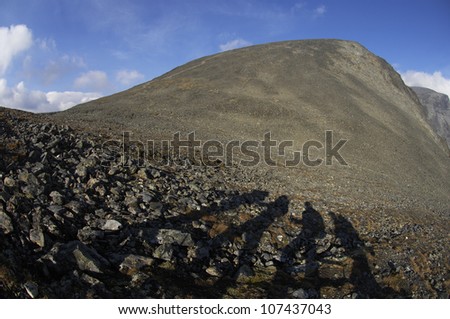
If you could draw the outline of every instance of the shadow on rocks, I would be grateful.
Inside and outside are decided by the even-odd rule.
[[[341,297],[360,298],[390,298],[395,297],[395,292],[388,288],[380,287],[371,271],[366,255],[367,247],[350,221],[346,218],[333,212],[329,212],[333,225],[333,237],[326,234],[324,221],[320,214],[312,207],[311,203],[306,202],[301,221],[293,218],[293,222],[301,226],[301,230],[295,238],[282,250],[281,259],[277,266],[277,271],[272,281],[272,286],[268,293],[268,298],[322,298],[321,292],[329,288],[341,290]],[[332,240],[323,246],[321,242],[328,237]],[[346,286],[346,293],[342,288]],[[345,268],[350,263],[349,267]]]
[[[392,298],[396,296],[396,292],[387,287],[383,288],[378,284],[370,268],[368,260],[366,256],[367,247],[350,221],[346,218],[333,212],[328,212],[334,223],[334,233],[344,249],[344,255],[352,259],[352,263],[351,272],[347,281],[352,284],[354,288],[353,298]],[[373,254],[373,250],[369,250],[369,253]]]
[[[228,289],[233,288],[243,280],[250,278],[254,275],[253,265],[257,257],[257,249],[264,231],[278,219],[288,212],[289,202],[287,196],[281,196],[271,202],[266,202],[269,192],[254,190],[250,192],[224,197],[218,205],[203,207],[200,211],[165,219],[162,227],[140,232],[144,242],[157,247],[151,252],[155,259],[152,269],[152,276],[147,279],[153,281],[153,285],[164,285],[164,293],[160,297],[175,297],[180,292],[185,296],[208,298],[219,298],[226,295]],[[225,215],[231,211],[245,205],[255,205],[262,212],[241,223],[230,224],[221,221]],[[135,229],[143,229],[140,225]]]
[[[317,249],[316,240],[325,237],[325,227],[324,222],[319,212],[315,210],[310,202],[305,202],[302,218],[291,217],[291,221],[301,227],[301,232],[282,250],[280,260],[277,264],[277,271],[273,278],[272,287],[267,295],[271,298],[283,298],[290,297],[288,287],[292,289],[299,288],[302,286],[294,276],[299,273],[304,273],[304,281],[309,283],[303,286],[308,289],[304,290],[301,297],[318,297],[317,287],[319,283],[320,279],[318,275],[319,267],[319,258]]]

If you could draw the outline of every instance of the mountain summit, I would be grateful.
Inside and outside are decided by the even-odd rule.
[[[388,63],[355,42],[336,40],[306,40],[264,44],[225,52],[192,61],[148,82],[117,94],[80,105],[53,116],[69,123],[75,121],[87,126],[109,128],[119,136],[124,130],[146,139],[171,138],[176,131],[186,134],[195,130],[197,138],[225,140],[262,140],[265,132],[271,132],[271,137],[277,141],[292,140],[298,149],[308,141],[324,141],[325,131],[332,131],[335,141],[342,139],[348,140],[340,152],[348,165],[340,165],[334,161],[332,166],[307,167],[285,170],[277,167],[278,183],[295,192],[314,189],[322,193],[355,199],[365,204],[384,205],[394,201],[416,208],[421,204],[432,207],[448,208],[450,188],[449,160],[437,136],[426,121],[424,112],[417,97]]]

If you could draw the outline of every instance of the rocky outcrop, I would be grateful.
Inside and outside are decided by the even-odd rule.
[[[425,111],[428,122],[439,136],[443,138],[450,149],[450,103],[449,98],[446,94],[439,93],[427,88],[419,87],[411,87],[417,95],[423,106]]]

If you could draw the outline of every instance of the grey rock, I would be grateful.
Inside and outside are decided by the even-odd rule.
[[[163,244],[177,244],[181,246],[191,247],[194,246],[194,242],[190,234],[189,233],[185,233],[178,230],[170,229],[160,229],[156,237],[158,243]]]
[[[208,274],[215,277],[220,277],[222,276],[222,272],[216,267],[215,266],[211,266],[209,267],[205,270],[207,274]]]
[[[25,170],[24,170],[20,172],[18,176],[19,181],[20,181],[26,184],[37,185],[39,184],[39,182],[35,175]]]
[[[79,230],[78,229],[77,237],[80,241],[86,244],[89,244],[97,240],[99,240],[103,239],[105,234],[103,231],[99,230],[95,230],[88,226],[87,226],[83,228]]]
[[[103,283],[98,279],[88,275],[88,274],[83,273],[80,278],[85,282],[89,284],[91,286],[102,285]]]
[[[88,189],[92,189],[96,187],[99,183],[100,182],[99,179],[95,178],[90,178],[86,184],[86,188]]]
[[[137,176],[140,178],[144,180],[148,179],[149,175],[148,177],[147,170],[144,168],[143,168],[139,170],[138,169]]]
[[[147,203],[145,204],[151,203],[154,197],[153,195],[147,192],[143,192],[141,195],[142,199],[142,202]]]
[[[150,175],[154,178],[159,178],[161,175],[160,171],[152,168],[150,171]]]
[[[32,230],[31,228],[29,235],[30,241],[34,243],[40,247],[44,247],[45,245],[45,239],[43,231],[39,228],[33,228]]]
[[[29,296],[34,299],[38,297],[39,293],[39,287],[35,282],[31,281],[27,281],[24,285],[24,288]]]
[[[333,239],[331,235],[327,234],[324,238],[319,239],[316,244],[317,246],[316,252],[317,254],[321,254],[325,252],[329,249],[330,249]]]
[[[51,197],[52,201],[55,205],[63,205],[64,201],[63,199],[63,195],[62,195],[57,191],[52,191],[49,196]]]
[[[16,186],[16,183],[14,179],[9,177],[5,177],[3,182],[5,186],[10,187],[11,187],[11,188]]]
[[[130,254],[126,256],[119,266],[119,271],[122,273],[129,275],[133,275],[146,267],[149,267],[153,265],[154,261],[154,259],[149,257]]]
[[[44,272],[48,273],[55,272],[64,274],[75,269],[92,273],[101,274],[110,266],[109,262],[103,257],[93,248],[87,246],[79,241],[72,241],[65,244],[56,243],[48,253],[38,260],[44,265]]]
[[[121,229],[122,228],[122,224],[119,222],[115,220],[106,220],[102,226],[100,228],[105,231],[117,231]]]
[[[80,242],[73,242],[69,243],[67,249],[71,251],[74,257],[79,269],[83,271],[88,271],[94,273],[103,273],[106,266],[110,263],[100,255],[99,255],[95,249],[87,247],[87,246]]]
[[[75,172],[78,176],[82,177],[82,178],[87,176],[88,174],[88,170],[84,163],[81,163],[77,165]]]

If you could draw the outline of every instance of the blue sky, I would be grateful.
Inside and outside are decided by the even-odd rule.
[[[61,110],[88,100],[120,91],[149,80],[193,59],[231,49],[254,44],[286,40],[320,38],[337,38],[357,41],[392,64],[402,75],[407,84],[425,86],[450,95],[450,0],[373,1],[327,0],[268,1],[238,0],[221,1],[83,0],[0,0],[0,105],[37,112]]]

